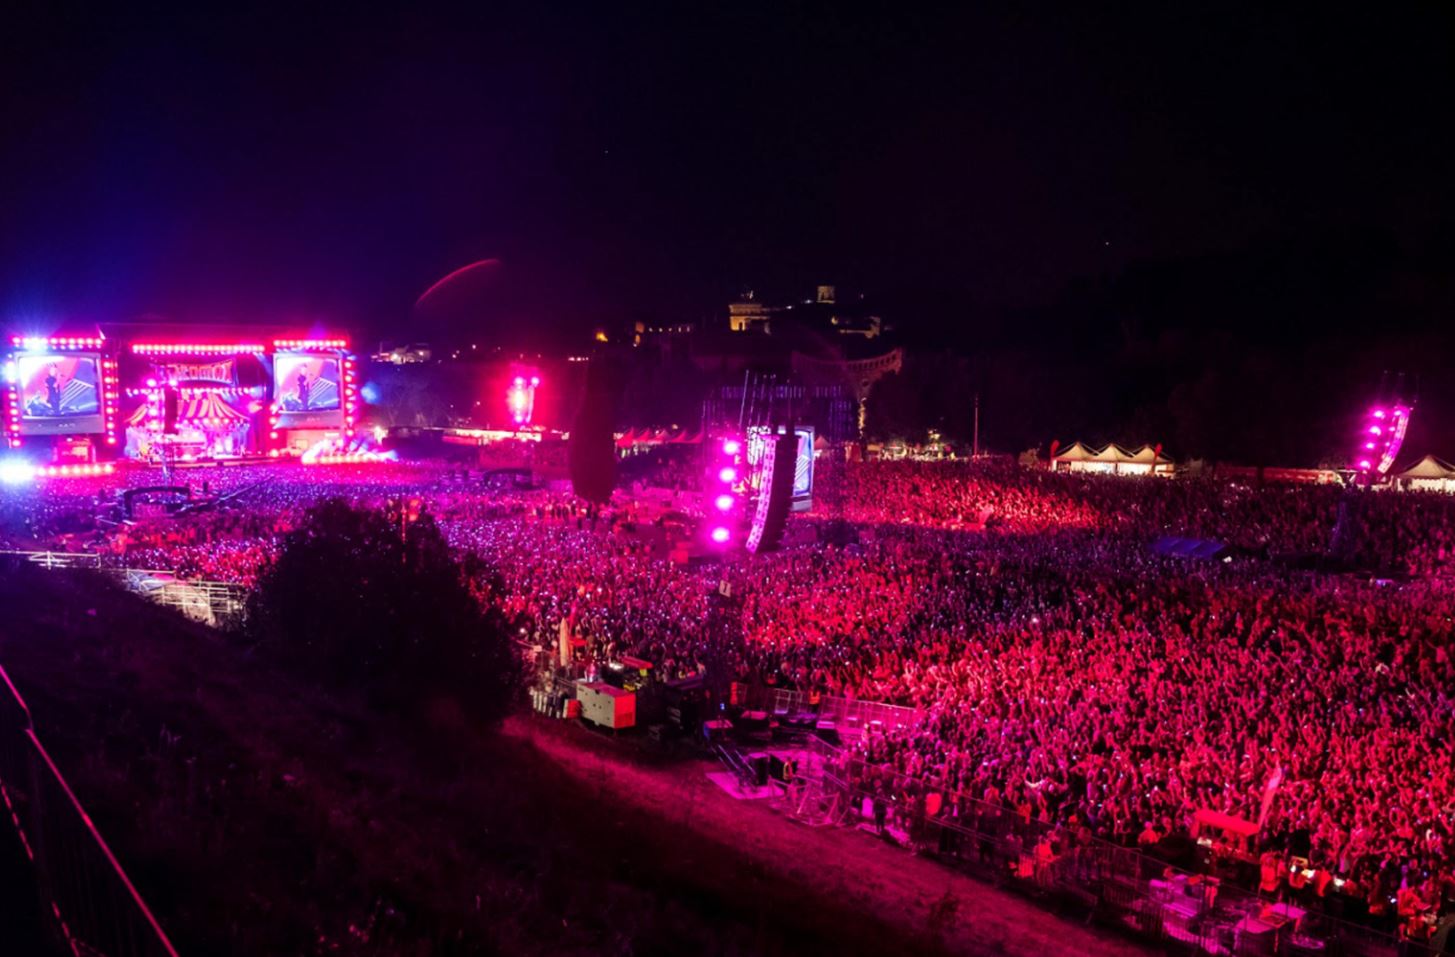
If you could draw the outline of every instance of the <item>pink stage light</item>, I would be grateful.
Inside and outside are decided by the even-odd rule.
[[[724,467],[718,474],[719,480],[724,483],[731,483],[736,480],[737,474],[735,469],[731,467]]]
[[[734,501],[732,495],[724,494],[718,496],[715,501],[715,505],[718,510],[724,512],[730,511],[733,506]]]
[[[535,395],[539,381],[539,377],[532,377],[528,382],[524,376],[516,376],[507,391],[507,405],[513,421],[516,425],[521,426],[529,424],[533,416]]]
[[[722,449],[725,455],[737,455],[741,449],[740,443],[734,439],[728,439],[723,444]]]
[[[257,343],[134,343],[131,347],[131,353],[138,355],[229,355],[243,353],[260,353],[264,351],[264,345]]]
[[[712,541],[718,544],[724,544],[728,542],[730,535],[728,528],[720,526],[713,529],[711,533],[711,537]]]
[[[324,339],[274,339],[272,343],[274,351],[298,351],[319,350],[330,351],[348,349],[348,340],[341,338],[328,338]]]
[[[78,337],[58,336],[54,337],[20,336],[11,336],[11,344],[27,351],[54,350],[101,349],[105,340],[102,336],[86,337]]]
[[[1361,428],[1362,437],[1358,447],[1356,469],[1372,479],[1386,475],[1392,467],[1402,447],[1413,407],[1402,402],[1397,402],[1390,406],[1379,406],[1371,408]]]

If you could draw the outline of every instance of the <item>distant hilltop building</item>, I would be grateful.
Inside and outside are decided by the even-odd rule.
[[[747,290],[740,300],[729,305],[729,327],[732,332],[767,332],[772,316],[777,310],[757,300],[756,295],[752,290]]]
[[[747,291],[739,301],[729,304],[729,330],[735,333],[755,332],[772,335],[788,324],[841,335],[875,339],[887,330],[881,318],[865,307],[861,296],[857,301],[842,302],[838,299],[836,287],[831,285],[819,285],[814,298],[783,305],[770,305],[759,300],[753,291]]]
[[[381,346],[381,351],[373,356],[374,361],[383,362],[399,365],[430,362],[432,355],[431,345],[425,343],[412,343],[385,350]]]
[[[632,328],[632,337],[633,345],[639,347],[645,343],[656,344],[665,351],[671,351],[672,342],[691,335],[696,331],[696,326],[691,323],[653,325],[643,321],[636,321]]]

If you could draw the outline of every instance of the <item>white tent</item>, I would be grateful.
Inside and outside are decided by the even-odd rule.
[[[1172,459],[1157,453],[1153,446],[1145,446],[1133,453],[1113,443],[1095,452],[1078,442],[1053,458],[1051,465],[1053,471],[1063,469],[1067,471],[1105,474],[1170,476],[1174,472]]]
[[[1432,455],[1427,455],[1409,468],[1393,477],[1396,486],[1407,490],[1455,492],[1455,468],[1448,463]]]
[[[1168,457],[1158,452],[1154,446],[1146,445],[1131,455],[1133,463],[1122,470],[1127,474],[1137,474],[1163,476],[1172,476],[1174,472],[1174,462]]]
[[[1107,463],[1114,465],[1130,461],[1132,457],[1131,453],[1112,442],[1093,456],[1096,461]]]
[[[1051,459],[1051,471],[1063,470],[1072,471],[1084,471],[1087,465],[1095,459],[1095,453],[1080,442],[1077,442],[1058,453]]]

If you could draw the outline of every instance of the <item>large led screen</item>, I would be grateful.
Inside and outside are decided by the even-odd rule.
[[[274,399],[278,412],[278,427],[283,428],[329,428],[343,426],[340,359],[337,353],[294,353],[274,356]]]
[[[802,506],[797,510],[806,510],[811,502],[813,479],[814,453],[814,433],[812,429],[800,428],[795,430],[798,438],[793,489],[793,498],[796,506]]]
[[[21,433],[28,435],[91,434],[104,432],[104,421],[101,413],[100,358],[99,354],[27,354],[18,356],[16,368],[20,390]]]
[[[794,510],[803,511],[811,507],[813,480],[814,454],[814,432],[812,428],[802,427],[794,429],[797,437],[793,490]],[[756,491],[766,469],[758,467],[765,454],[767,443],[767,436],[771,435],[771,430],[761,427],[751,427],[748,431],[747,458],[750,468],[749,484]]]

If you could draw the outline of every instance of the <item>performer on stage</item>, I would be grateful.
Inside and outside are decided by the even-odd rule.
[[[61,407],[62,399],[62,393],[61,382],[57,366],[53,364],[49,367],[45,382],[47,397],[47,403],[52,411],[53,415],[59,416],[63,413]]]

